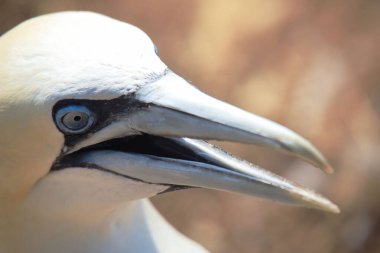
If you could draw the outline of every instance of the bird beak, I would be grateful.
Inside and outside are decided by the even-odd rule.
[[[218,100],[203,93],[177,75],[172,72],[170,72],[152,85],[144,87],[137,95],[137,99],[151,105],[147,110],[142,110],[135,123],[134,128],[142,132],[164,136],[184,136],[192,138],[230,141],[258,145],[285,152],[305,160],[329,173],[334,172],[324,157],[312,144],[294,132],[276,123],[244,111],[238,108]]]
[[[169,71],[163,76],[154,82],[144,86],[135,93],[135,99],[144,105],[125,117],[118,116],[114,123],[94,135],[89,143],[80,146],[88,146],[83,151],[74,153],[75,159],[84,164],[149,183],[160,184],[171,186],[186,186],[216,189],[258,196],[290,204],[315,208],[335,213],[339,212],[338,207],[325,198],[258,167],[235,157],[199,139],[232,141],[258,145],[295,155],[326,171],[331,172],[331,168],[318,150],[306,140],[290,130],[278,124],[249,113],[204,94],[177,75]],[[102,142],[95,149],[88,148],[90,142],[97,143]],[[110,138],[114,140],[107,143]],[[131,138],[131,132],[135,133]]]

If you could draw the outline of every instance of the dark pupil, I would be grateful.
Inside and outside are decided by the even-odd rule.
[[[66,127],[72,130],[78,130],[87,126],[88,122],[88,115],[84,114],[86,113],[78,112],[71,112],[69,113],[68,113],[63,117],[62,122]]]

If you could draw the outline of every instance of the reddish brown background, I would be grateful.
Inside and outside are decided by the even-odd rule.
[[[291,252],[362,252],[371,253],[380,252],[380,156],[379,152],[380,136],[380,2],[372,0],[333,0],[329,1],[313,0],[261,0],[215,1],[137,0],[71,0],[67,1],[47,0],[0,0],[0,34],[26,19],[40,14],[64,10],[93,10],[135,24],[147,32],[156,43],[161,57],[173,70],[188,79],[210,94],[292,128],[315,143],[329,159],[337,171],[334,175],[328,176],[301,161],[284,155],[253,147],[235,144],[221,144],[228,150],[266,168],[323,193],[340,205],[342,212],[339,216],[316,211],[285,206],[245,196],[205,190],[191,190],[172,193],[156,197],[153,201],[166,218],[181,231],[204,245],[213,252],[220,253],[242,252],[284,253]]]

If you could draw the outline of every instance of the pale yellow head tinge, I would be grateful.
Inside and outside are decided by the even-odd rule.
[[[156,54],[154,44],[144,32],[132,25],[118,21],[102,15],[88,12],[62,12],[38,17],[25,22],[0,37],[0,200],[3,205],[21,202],[27,195],[30,199],[38,193],[41,198],[34,198],[34,206],[42,200],[62,205],[43,195],[59,196],[69,202],[87,206],[105,202],[148,197],[173,187],[202,187],[230,191],[259,196],[291,204],[306,206],[337,212],[337,207],[326,199],[310,191],[301,188],[284,179],[220,151],[201,140],[193,141],[185,138],[224,140],[258,145],[295,155],[326,171],[330,168],[325,158],[312,144],[294,132],[280,125],[208,96],[168,69]],[[59,128],[63,118],[57,118],[57,110],[64,116],[72,106],[88,111],[87,116],[96,123],[80,134]],[[113,184],[103,184],[112,177],[117,177]],[[138,191],[131,190],[132,184]],[[100,186],[110,186],[108,190]],[[63,107],[55,108],[63,103]]]
[[[2,177],[0,177],[0,198],[6,198],[15,195],[22,196],[40,178],[47,173],[52,163],[59,153],[63,144],[63,135],[57,131],[52,120],[52,107],[59,100],[67,98],[80,99],[111,99],[133,91],[152,77],[165,71],[166,67],[155,53],[154,45],[148,36],[141,30],[129,24],[121,22],[99,14],[87,12],[65,12],[42,16],[26,21],[0,37],[0,120],[1,124],[0,147],[0,162]]]

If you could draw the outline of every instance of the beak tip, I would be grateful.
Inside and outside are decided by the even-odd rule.
[[[324,205],[318,204],[314,206],[308,206],[314,208],[330,213],[335,214],[339,214],[341,211],[339,207],[335,204],[329,201],[326,203],[322,204]]]
[[[338,206],[334,206],[336,207],[333,211],[333,213],[338,214],[342,213],[341,212],[340,208]]]
[[[334,173],[334,169],[333,168],[329,163],[325,157],[317,150],[317,152],[313,152],[313,154],[309,160],[309,161],[317,167],[324,171],[324,172],[328,174],[332,174]],[[300,158],[305,158],[303,157],[302,157]]]
[[[293,198],[296,202],[297,203],[305,207],[316,209],[327,212],[336,214],[340,213],[340,208],[335,204],[328,199],[310,190],[303,188],[305,189],[298,188],[293,191]]]
[[[328,174],[332,174],[334,173],[334,169],[333,168],[330,164],[326,163],[323,167],[322,169],[324,169],[322,170]]]
[[[325,209],[324,210],[331,213],[335,214],[339,214],[341,211],[339,207],[333,203],[329,203],[331,204]]]

